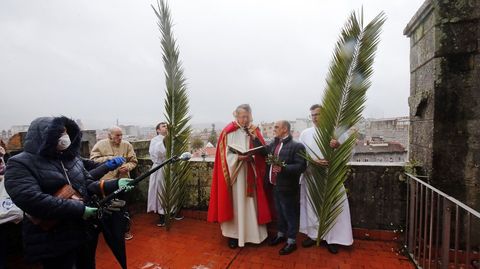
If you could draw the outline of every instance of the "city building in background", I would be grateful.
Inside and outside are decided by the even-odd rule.
[[[404,146],[397,142],[385,141],[379,137],[373,137],[372,140],[362,141],[358,141],[354,149],[354,152],[352,156],[351,161],[356,162],[406,162],[408,157],[407,151]]]

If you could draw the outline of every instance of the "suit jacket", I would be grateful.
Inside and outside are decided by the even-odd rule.
[[[277,175],[275,188],[280,191],[290,191],[294,192],[299,190],[299,181],[301,174],[306,170],[306,161],[303,156],[305,153],[305,149],[304,145],[293,140],[291,134],[288,137],[282,140],[277,138],[266,147],[266,154],[274,154],[275,149],[278,144],[281,143],[279,154],[279,159],[286,164]],[[271,184],[270,180],[271,178],[271,167],[269,164],[267,167],[266,180]]]

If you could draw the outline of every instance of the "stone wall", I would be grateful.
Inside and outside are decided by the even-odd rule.
[[[403,174],[404,170],[402,165],[398,164],[351,163],[350,168],[350,174],[346,184],[350,204],[350,208],[352,219],[352,225],[356,228],[387,230],[396,230],[404,226],[406,207],[406,186]],[[191,177],[188,182],[188,195],[184,208],[200,210],[207,210],[208,206],[213,165],[213,162],[193,161],[191,165],[192,172]],[[131,202],[137,203],[133,206],[137,209],[145,210],[146,206],[146,196],[148,189],[148,178],[135,190],[131,196],[135,198]],[[134,176],[138,176],[141,173],[148,171],[151,165],[151,161],[147,159],[142,159],[139,163],[138,169],[134,170]]]
[[[148,140],[140,140],[142,141],[138,141],[130,142],[132,145],[138,158],[149,158],[149,149],[150,141]]]
[[[409,104],[410,108],[410,150],[409,156],[411,160],[416,160],[421,161],[423,166],[430,172],[432,168],[433,134],[434,121],[433,123],[434,99],[434,82],[438,75],[436,67],[437,61],[434,57],[435,29],[434,28],[435,15],[431,4],[426,2],[420,9],[404,31],[404,33],[410,37],[410,73],[411,71]]]
[[[410,38],[411,44],[410,60],[411,80],[411,89],[409,101],[411,122],[410,143],[410,157],[423,163],[434,185],[478,210],[480,209],[480,128],[480,53],[480,0],[463,0],[449,1],[427,0],[407,26],[404,33]]]
[[[96,142],[96,131],[94,130],[84,130],[86,131],[82,131],[82,139],[80,151],[81,156],[87,158],[90,156],[90,153],[92,149]]]
[[[375,230],[395,230],[404,226],[406,207],[406,186],[403,175],[404,169],[403,165],[398,163],[358,163],[352,162],[350,166],[350,172],[346,184],[350,205],[353,228],[361,228]],[[213,161],[205,161],[197,160],[191,161],[191,174],[187,184],[187,195],[184,208],[205,211],[208,207],[213,166]],[[149,179],[145,179],[131,192],[126,195],[129,203],[130,212],[134,214],[146,211],[146,203],[148,195],[148,189]],[[149,141],[132,142],[138,158],[138,165],[131,173],[132,178],[137,177],[151,169],[152,163],[148,156]],[[84,141],[89,141],[87,134]]]
[[[347,189],[353,227],[358,228],[388,230],[395,230],[405,226],[406,214],[406,186],[403,166],[399,164],[387,164],[383,163],[379,164],[355,163],[350,163],[350,173],[345,185]]]
[[[96,130],[83,130],[82,133],[82,137],[80,149],[80,155],[83,157],[88,158],[92,149],[96,142]],[[7,147],[8,151],[14,154],[23,151],[23,148],[27,132],[21,132],[16,134],[9,139]]]

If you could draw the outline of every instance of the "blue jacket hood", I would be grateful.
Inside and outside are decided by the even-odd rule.
[[[31,123],[25,138],[24,151],[27,152],[49,158],[72,159],[79,155],[82,134],[79,127],[73,120],[63,116],[59,117],[41,117],[36,119]],[[56,149],[58,142],[58,140],[63,132],[64,128],[66,128],[72,144],[64,151],[60,152]]]

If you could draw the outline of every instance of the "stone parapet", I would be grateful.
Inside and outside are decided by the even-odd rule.
[[[402,163],[351,163],[349,176],[345,185],[348,194],[353,227],[372,230],[398,230],[404,225],[406,208],[406,185],[404,182],[404,167]],[[184,208],[187,209],[204,211],[208,209],[211,182],[213,167],[213,162],[209,161],[193,161],[191,164],[191,176],[188,181],[187,186],[187,196]],[[130,196],[135,198],[130,203],[135,203],[134,208],[145,210],[146,206],[146,200],[148,189],[148,178]],[[152,164],[150,160],[145,159],[141,159],[138,166],[132,175],[136,176],[147,171]]]

